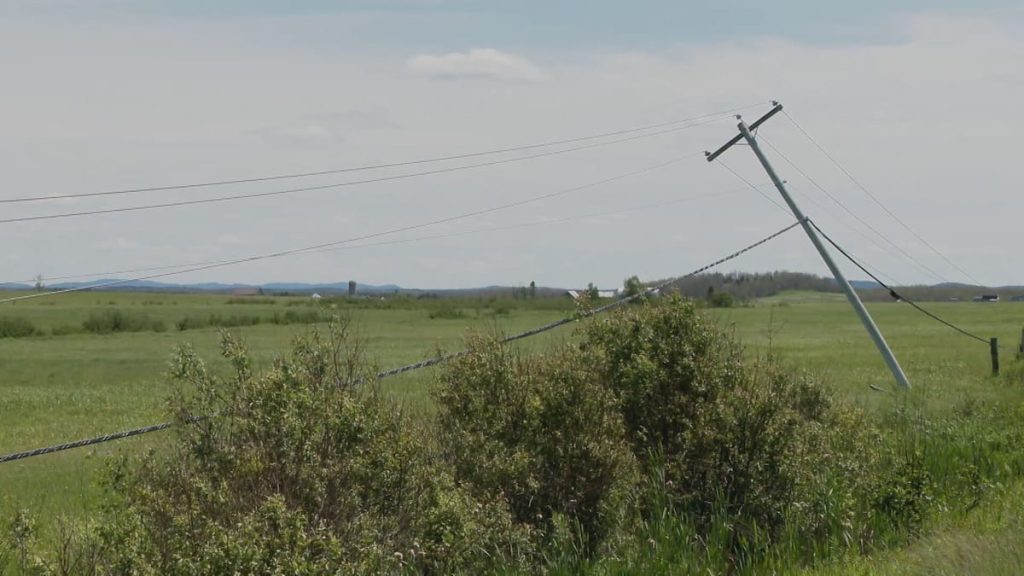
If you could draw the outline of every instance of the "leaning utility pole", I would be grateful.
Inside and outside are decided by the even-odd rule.
[[[706,153],[709,163],[742,139],[745,139],[789,207],[799,222],[840,286],[879,350],[899,385],[904,388],[910,388],[907,378],[880,331],[861,301],[834,261],[809,221],[789,194],[783,182],[778,176],[760,148],[752,132],[771,117],[782,110],[782,105],[773,101],[774,108],[749,126],[742,120],[738,123],[739,133],[713,153]]]

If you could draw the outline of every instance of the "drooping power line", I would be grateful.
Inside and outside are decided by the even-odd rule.
[[[896,292],[896,290],[888,285],[873,274],[860,262],[824,232],[818,226],[815,222],[808,220],[811,225],[838,251],[847,259],[881,286],[888,291],[891,297],[899,301],[904,301],[920,312],[932,319],[954,330],[963,335],[983,343],[989,346],[989,340],[968,331],[948,321],[929,311],[907,297]]]
[[[430,240],[454,238],[490,232],[496,232],[563,223],[601,217],[616,216],[632,212],[666,207],[701,199],[718,197],[738,193],[743,189],[732,189],[721,192],[696,195],[653,203],[631,206],[619,209],[599,212],[594,212],[551,219],[538,220],[498,226],[483,227],[440,234],[428,235],[400,239],[323,248],[312,250],[305,253],[317,253],[406,244]],[[227,263],[232,260],[223,259],[179,264],[65,275],[46,277],[47,282],[88,278],[106,278],[122,274],[134,274],[215,264]],[[19,281],[5,282],[9,284],[29,284],[38,280],[34,278]],[[98,285],[93,284],[83,288],[92,289]]]
[[[114,433],[0,456],[0,464],[82,447],[99,444],[116,440],[168,429],[174,426],[174,421]],[[797,226],[800,222],[795,222],[782,229],[733,253],[684,275],[667,280],[638,294],[624,298],[586,312],[583,316],[591,316],[612,310],[636,299],[643,295],[648,295],[663,289],[684,278],[697,275],[740,256],[774,239]],[[465,351],[438,356],[400,367],[380,372],[375,376],[378,380],[440,364],[465,355]],[[534,336],[577,321],[576,316],[561,319],[502,339],[503,344]],[[193,422],[203,420],[204,416],[192,416],[185,421]]]
[[[210,262],[182,269],[145,275],[125,280],[119,280],[86,286],[69,288],[50,292],[42,292],[0,299],[0,303],[13,302],[86,290],[111,287],[187,273],[200,271],[267,259],[276,258],[342,245],[456,221],[512,208],[591,188],[653,171],[701,155],[695,153],[643,168],[588,183],[486,208],[466,212],[428,221],[324,243],[235,259]]]
[[[51,200],[122,195],[253,183],[383,169],[474,158],[484,156],[508,153],[586,141],[640,132],[729,115],[758,105],[756,103],[730,109],[697,116],[596,134],[468,153],[350,167],[295,173],[178,184],[92,192],[19,197],[8,199],[0,199],[0,203],[20,203]]]
[[[698,126],[703,123],[693,123],[682,126],[633,136],[511,158],[402,174],[383,176],[359,180],[256,193],[239,194],[209,198],[124,207],[0,219],[0,224],[46,220],[159,209],[243,200],[255,198],[276,196],[347,187],[449,173],[525,161],[638,140],[677,132]]]

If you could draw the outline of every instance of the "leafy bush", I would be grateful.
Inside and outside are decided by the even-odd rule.
[[[223,337],[223,352],[234,367],[235,375],[226,381],[212,374],[190,348],[181,348],[174,362],[173,375],[180,388],[175,400],[178,441],[173,450],[116,467],[110,480],[119,500],[101,535],[103,561],[112,573],[189,574],[202,573],[395,574],[407,571],[439,573],[478,573],[522,566],[531,553],[526,532],[513,524],[501,498],[477,499],[457,484],[439,462],[425,434],[374,388],[356,391],[353,384],[371,377],[359,346],[349,339],[344,324],[337,324],[325,336],[315,332],[297,341],[291,353],[261,375],[253,372],[245,348],[231,336]],[[195,422],[191,414],[215,415]]]
[[[727,292],[716,292],[708,298],[708,303],[711,307],[718,308],[729,308],[734,306],[735,300],[731,294]]]
[[[13,338],[29,337],[41,333],[30,320],[18,317],[0,317],[0,338],[8,337]]]
[[[568,348],[540,358],[528,359],[493,339],[471,339],[469,353],[447,366],[440,374],[433,392],[439,406],[439,433],[446,458],[452,463],[456,480],[467,484],[476,496],[486,498],[501,495],[508,500],[514,521],[531,526],[540,535],[553,536],[560,518],[581,531],[571,536],[594,548],[612,530],[638,479],[636,464],[625,437],[625,430],[612,393],[591,378],[585,355]]]
[[[270,321],[276,325],[305,324],[311,324],[325,321],[326,319],[319,310],[310,310],[301,312],[293,310],[287,310],[283,313],[275,312]]]
[[[634,452],[639,460],[662,459],[675,507],[704,523],[723,509],[737,518],[741,529],[778,533],[783,527],[811,532],[825,531],[842,523],[824,513],[819,497],[825,488],[851,495],[864,489],[863,482],[872,461],[856,440],[862,440],[867,429],[859,416],[836,406],[820,386],[807,379],[783,372],[766,363],[745,363],[740,346],[695,311],[694,305],[672,298],[657,304],[647,303],[592,322],[584,331],[582,344],[595,375],[616,396]],[[792,517],[803,510],[802,518]]]
[[[644,505],[649,516],[674,511],[700,532],[730,526],[726,555],[759,541],[762,546],[785,533],[820,541],[839,540],[851,545],[872,537],[871,518],[882,505],[871,507],[877,458],[867,450],[879,440],[859,414],[836,403],[818,383],[763,362],[747,362],[738,344],[696,312],[693,305],[674,298],[655,303],[645,303],[587,323],[578,347],[526,359],[489,341],[473,341],[469,353],[442,371],[435,394],[439,405],[441,443],[458,479],[472,486],[475,494],[505,494],[515,519],[543,532],[551,530],[559,516],[580,527],[580,537],[591,551],[629,511],[640,470],[657,471],[668,499],[659,505]]]
[[[147,315],[127,313],[119,309],[114,309],[91,313],[87,319],[81,324],[85,331],[101,334],[107,334],[121,332],[132,332],[149,331],[164,332],[167,328],[163,321],[150,319]]]
[[[213,313],[206,316],[188,316],[180,320],[175,324],[178,330],[181,331],[211,327],[228,327],[251,326],[260,324],[262,319],[257,315],[239,315],[223,316],[217,313]]]

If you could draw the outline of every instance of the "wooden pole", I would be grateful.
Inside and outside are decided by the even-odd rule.
[[[1024,360],[1024,328],[1022,328],[1021,333],[1021,339],[1017,355],[1018,360]]]
[[[993,375],[998,375],[999,373],[998,343],[998,338],[992,337],[990,340],[990,349],[992,365],[992,371]]]

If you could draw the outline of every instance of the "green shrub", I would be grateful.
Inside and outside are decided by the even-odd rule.
[[[544,536],[554,536],[560,518],[581,532],[573,535],[592,549],[612,530],[637,481],[638,472],[626,438],[622,421],[611,392],[592,379],[584,354],[568,349],[538,358],[525,358],[494,339],[471,339],[469,353],[446,366],[437,378],[434,392],[439,408],[439,433],[446,458],[452,463],[457,481],[466,483],[478,497],[504,496],[508,501],[515,521],[530,526]]]
[[[711,307],[718,308],[729,308],[734,306],[735,300],[731,293],[723,292],[716,292],[708,298],[708,303]]]
[[[325,318],[319,310],[298,311],[292,310],[287,310],[283,313],[275,312],[271,318],[271,323],[278,325],[303,324],[311,324],[325,321]]]
[[[0,317],[0,338],[8,337],[13,338],[29,337],[41,333],[30,320],[18,317]]]
[[[86,331],[101,334],[107,334],[121,332],[130,332],[151,331],[162,332],[167,330],[166,324],[162,320],[150,319],[147,315],[128,313],[117,308],[100,312],[93,312],[82,324],[82,328]]]
[[[229,380],[216,377],[188,347],[179,350],[171,372],[180,389],[173,403],[179,424],[174,448],[113,468],[110,483],[117,500],[101,536],[102,558],[112,573],[164,574],[235,573],[313,574],[482,573],[521,566],[532,556],[526,532],[512,522],[502,498],[477,499],[459,485],[440,463],[428,436],[372,387],[357,391],[353,384],[371,377],[359,347],[348,338],[344,325],[333,325],[325,336],[315,332],[296,341],[293,351],[262,374],[254,373],[243,345],[226,335],[221,348],[236,372]],[[191,414],[216,415],[196,422]]]
[[[453,305],[445,304],[428,312],[428,317],[431,319],[461,319],[466,317],[464,310]]]
[[[258,315],[237,315],[223,316],[216,313],[212,313],[206,316],[188,316],[178,321],[175,325],[178,330],[181,331],[211,327],[228,327],[251,326],[260,324],[262,320]]]
[[[585,328],[581,345],[597,378],[616,396],[636,458],[649,462],[653,454],[664,462],[665,479],[671,488],[674,507],[704,523],[722,510],[737,517],[737,538],[757,529],[772,534],[785,529],[812,532],[828,531],[850,520],[831,517],[819,497],[823,490],[840,491],[851,499],[862,490],[872,461],[859,444],[869,429],[858,415],[837,407],[821,387],[810,380],[781,371],[766,362],[745,362],[740,346],[696,311],[693,305],[672,297],[657,303],[646,303],[594,321]],[[840,512],[853,513],[850,506]]]

